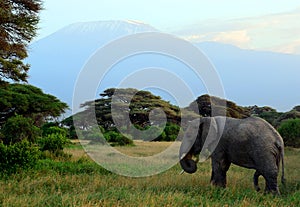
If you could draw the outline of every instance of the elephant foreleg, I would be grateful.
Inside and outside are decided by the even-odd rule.
[[[211,184],[217,186],[226,188],[226,174],[229,168],[231,163],[226,161],[224,159],[220,161],[212,159],[212,169]]]

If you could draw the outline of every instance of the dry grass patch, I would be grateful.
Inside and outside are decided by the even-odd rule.
[[[115,149],[124,154],[135,157],[142,157],[151,156],[159,153],[163,151],[169,147],[173,142],[151,142],[139,141],[135,140],[134,143],[135,146],[127,147],[120,147],[122,146],[115,147]]]

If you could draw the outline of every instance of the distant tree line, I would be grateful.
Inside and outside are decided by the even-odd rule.
[[[212,116],[212,107],[214,110],[214,116],[223,115],[230,117],[242,119],[251,116],[257,116],[263,118],[274,126],[282,135],[287,146],[300,147],[300,134],[295,133],[295,126],[283,130],[291,121],[298,122],[300,117],[299,106],[286,113],[278,112],[274,109],[266,106],[262,107],[254,106],[243,107],[236,104],[234,102],[207,95],[207,94],[200,96],[186,108],[180,108],[173,105],[148,91],[140,91],[136,89],[129,88],[125,89],[118,89],[118,97],[115,101],[114,106],[119,113],[113,115],[117,115],[120,120],[124,120],[119,127],[126,129],[127,133],[121,133],[117,128],[112,117],[111,106],[112,98],[116,89],[111,87],[100,94],[100,98],[93,101],[89,101],[81,105],[83,111],[76,114],[64,120],[63,124],[69,127],[72,135],[76,138],[76,133],[74,132],[73,119],[76,119],[76,123],[79,124],[79,128],[82,129],[82,133],[89,128],[89,121],[95,109],[96,118],[102,135],[97,134],[95,129],[95,134],[84,136],[88,139],[93,140],[97,138],[121,145],[131,143],[127,140],[128,136],[132,140],[137,139],[157,141],[173,141],[180,138],[187,126],[181,125],[181,120],[183,117],[187,120],[192,120],[198,117]],[[162,109],[166,115],[167,119],[167,124],[164,129],[160,129],[161,126],[149,122],[149,112],[158,107]],[[139,134],[133,134],[126,117],[120,117],[126,110],[133,127],[142,131],[151,128],[148,136],[144,134],[142,138]],[[162,134],[154,139],[150,139],[151,134],[161,130]]]
[[[277,112],[276,110],[269,107],[259,107],[255,106],[253,107],[249,107],[253,114],[254,115],[258,116],[264,119],[274,126],[276,128],[283,138],[286,146],[296,147],[300,147],[300,106],[296,106],[291,110],[287,112]]]

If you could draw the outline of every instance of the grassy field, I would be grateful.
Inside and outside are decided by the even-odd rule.
[[[154,176],[142,178],[133,178],[125,177],[110,173],[90,160],[85,154],[84,150],[79,146],[69,146],[65,151],[73,156],[63,157],[54,161],[49,159],[40,161],[35,169],[13,175],[9,177],[2,177],[0,181],[0,206],[95,206],[213,206],[300,206],[300,149],[286,148],[286,166],[285,170],[287,182],[285,187],[280,185],[281,196],[266,195],[262,192],[255,192],[252,182],[252,178],[254,171],[234,166],[231,167],[228,173],[228,186],[225,190],[211,186],[209,182],[210,176],[210,161],[203,163],[199,163],[197,172],[192,175],[187,174],[179,175],[181,170],[179,164],[165,172]],[[147,143],[139,142],[133,147],[118,147],[117,149],[122,152],[133,156],[145,156],[154,154],[161,151],[167,147],[170,143]],[[262,188],[264,184],[264,180],[260,178],[260,184]]]

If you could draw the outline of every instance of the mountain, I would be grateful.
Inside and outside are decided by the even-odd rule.
[[[222,80],[226,95],[230,99],[235,101],[240,105],[262,105],[260,106],[268,105],[280,111],[288,111],[300,102],[300,98],[297,94],[300,89],[299,81],[300,73],[300,55],[296,55],[280,53],[260,51],[250,50],[244,50],[234,46],[225,44],[205,42],[207,43],[198,43],[197,46],[202,49],[214,64]]]
[[[37,86],[41,88],[46,92],[53,94],[63,101],[67,102],[70,107],[72,106],[72,98],[74,85],[80,71],[91,55],[100,47],[120,37],[141,32],[157,31],[152,27],[145,24],[133,21],[101,21],[99,22],[94,22],[76,23],[68,26],[40,40],[35,42],[29,46],[29,57],[27,61],[31,66],[29,74],[29,83]]]
[[[296,105],[300,105],[300,100],[298,94],[300,87],[298,77],[300,77],[300,55],[294,55],[241,49],[235,46],[213,42],[203,42],[201,43],[194,43],[196,47],[201,49],[213,63],[223,83],[226,96],[226,98],[232,100],[240,105],[268,105],[279,110],[287,111]],[[141,32],[152,32],[157,30],[149,25],[134,21],[102,21],[98,22],[89,22],[72,24],[30,45],[27,62],[31,64],[29,83],[41,88],[46,92],[54,95],[66,102],[71,106],[72,102],[73,88],[79,73],[91,55],[100,47],[116,39],[124,36]],[[192,88],[195,95],[196,96],[206,93],[204,84],[195,79],[193,72],[187,72],[187,66],[165,57],[161,57],[157,54],[145,54],[147,55],[137,57],[133,60],[129,58],[112,68],[111,73],[107,75],[106,79],[99,90],[111,87],[115,87],[129,74],[139,69],[148,67],[163,68],[167,68],[171,70],[181,78]],[[166,93],[161,93],[160,95],[172,102],[175,101]],[[157,77],[153,74],[146,78],[161,78],[161,82],[166,82],[166,77]],[[178,88],[178,93],[183,94],[187,92]],[[168,84],[176,88],[178,86],[170,81]],[[185,107],[194,100],[186,100]]]

